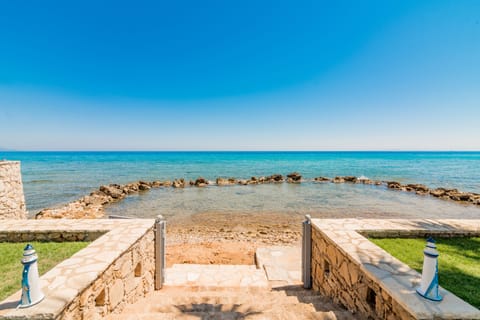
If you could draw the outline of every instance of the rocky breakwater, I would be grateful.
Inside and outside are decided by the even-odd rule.
[[[317,183],[324,183],[328,182],[340,184],[338,183],[364,184],[371,185],[383,185],[382,181],[372,180],[369,179],[365,177],[347,176],[337,176],[333,178],[331,178],[320,176],[321,177],[316,177],[312,180]]]
[[[294,172],[287,175],[287,183],[300,183],[302,178],[302,177],[298,172]]]
[[[116,184],[104,185],[100,186],[98,190],[94,191],[87,195],[77,200],[57,208],[50,208],[44,209],[37,213],[35,217],[37,219],[51,219],[68,218],[72,219],[91,218],[99,218],[104,216],[104,207],[110,203],[119,201],[125,198],[127,195],[148,190],[154,187],[171,186],[171,181],[155,181],[151,182],[139,181],[138,182],[130,183],[124,185]]]
[[[200,188],[215,184],[217,186],[242,185],[253,185],[275,183],[288,183],[297,184],[302,182],[302,175],[297,172],[292,172],[285,177],[280,174],[274,174],[269,176],[251,177],[247,179],[228,178],[218,177],[215,182],[210,181],[202,177],[192,180],[187,183],[183,177],[172,181],[151,181],[153,182],[140,181],[123,185],[117,184],[103,185],[97,190],[77,200],[60,207],[45,209],[36,214],[36,219],[53,218],[99,218],[104,216],[104,207],[110,203],[119,201],[132,193],[143,192],[153,188],[163,187],[184,188],[188,186]],[[422,184],[408,184],[404,185],[395,181],[385,181],[371,180],[365,177],[347,176],[338,176],[331,178],[320,176],[313,179],[313,183],[333,183],[338,184],[343,183],[352,184],[379,185],[384,185],[389,189],[411,192],[421,195],[430,195],[439,199],[450,200],[478,205],[480,205],[480,194],[468,192],[462,192],[455,189],[438,188],[434,189],[430,189],[426,186]]]
[[[279,183],[283,183],[286,179],[280,174],[275,174],[268,176],[263,176],[257,177],[253,176],[248,179],[244,179],[228,178],[218,177],[216,180],[216,185],[220,186],[239,185],[255,185],[260,184]]]
[[[396,181],[388,181],[386,183],[388,188],[402,191],[413,192],[420,195],[430,195],[437,198],[445,200],[449,200],[480,205],[480,194],[471,192],[462,192],[457,189],[453,189],[441,188],[430,189],[426,186],[422,184],[408,184],[404,185]]]

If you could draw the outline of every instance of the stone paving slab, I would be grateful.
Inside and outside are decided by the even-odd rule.
[[[480,235],[480,220],[464,220],[444,219],[440,220],[422,219],[413,220],[393,219],[312,219],[312,227],[337,244],[338,249],[353,259],[367,275],[372,278],[402,306],[418,319],[480,319],[480,311],[440,286],[440,294],[444,297],[442,302],[433,302],[420,297],[414,289],[419,285],[421,275],[368,240],[362,235],[389,236],[410,236],[430,234],[453,236],[451,235]]]
[[[214,287],[268,287],[268,282],[263,270],[256,269],[254,265],[212,265],[190,264],[176,264],[166,269],[164,286],[182,286],[205,287],[209,288]]]
[[[149,219],[116,220],[108,219],[95,220],[89,219],[81,219],[75,220],[61,219],[59,220],[4,220],[0,226],[0,232],[21,232],[28,231],[33,233],[38,231],[61,232],[76,232],[80,231],[105,233],[100,238],[62,262],[49,271],[40,278],[41,289],[45,295],[45,299],[37,305],[24,309],[16,309],[21,294],[20,290],[0,303],[0,319],[28,318],[33,319],[55,319],[74,298],[97,279],[99,275],[117,259],[134,243],[143,236],[154,226],[155,220]],[[41,256],[38,261],[41,263]]]
[[[281,285],[290,285],[301,284],[301,257],[302,255],[300,246],[273,246],[269,247],[261,247],[256,250],[255,258],[258,268],[265,270],[267,278],[271,283],[275,282],[274,286]]]

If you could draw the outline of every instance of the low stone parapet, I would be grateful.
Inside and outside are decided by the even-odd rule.
[[[15,309],[20,299],[21,290],[0,303],[0,319],[100,319],[111,313],[121,312],[127,303],[132,303],[154,290],[155,264],[155,234],[154,229],[155,219],[132,219],[130,220],[38,220],[19,221],[7,220],[0,227],[0,235],[10,241],[18,239],[17,234],[25,235],[27,231],[34,235],[39,235],[42,241],[44,235],[57,233],[66,238],[83,235],[85,239],[98,238],[84,249],[59,264],[40,278],[42,290],[46,298],[37,305],[24,309]],[[41,264],[41,256],[38,263]]]
[[[331,298],[361,318],[370,319],[480,319],[480,311],[446,290],[440,287],[440,292],[443,297],[442,302],[433,302],[420,297],[415,290],[421,280],[421,275],[368,240],[365,236],[372,234],[385,237],[396,237],[400,235],[421,236],[433,234],[451,236],[455,235],[476,236],[480,235],[480,220],[406,220],[394,219],[390,220],[352,219],[312,219],[312,267],[313,289]]]

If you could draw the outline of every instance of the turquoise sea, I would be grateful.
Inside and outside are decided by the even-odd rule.
[[[306,180],[321,176],[331,177],[345,175],[365,176],[377,180],[394,180],[404,183],[423,183],[430,187],[452,187],[460,190],[480,193],[480,152],[0,152],[0,159],[20,160],[27,206],[31,216],[43,208],[56,206],[76,199],[96,189],[102,184],[130,182],[140,180],[161,180],[178,178],[195,179],[200,176],[214,181],[218,177],[246,178],[277,173],[285,175],[294,171],[300,172]],[[125,200],[108,208],[108,213],[143,217],[151,217],[161,214],[168,216],[199,213],[208,211],[239,212],[257,214],[264,212],[283,212],[287,214],[311,214],[315,216],[339,216],[411,217],[409,216],[480,218],[480,208],[472,205],[462,205],[408,193],[389,190],[383,187],[345,184],[319,184],[308,181],[299,185],[282,184],[278,185],[242,186],[173,189],[153,189],[148,192],[129,197]]]

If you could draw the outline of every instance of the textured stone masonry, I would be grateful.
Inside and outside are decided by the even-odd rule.
[[[420,297],[414,290],[419,284],[421,275],[371,242],[362,235],[372,235],[385,237],[438,235],[455,236],[463,235],[467,236],[480,235],[480,220],[438,220],[364,219],[312,219],[312,267],[313,289],[327,296],[356,314],[359,318],[374,319],[480,319],[480,311],[441,287],[440,292],[444,298],[442,302],[433,302]]]
[[[14,161],[0,161],[0,219],[25,219],[27,215],[20,167],[20,162]]]
[[[145,296],[154,289],[155,258],[154,256],[155,248],[154,219],[113,220],[65,220],[5,220],[0,226],[0,236],[6,237],[8,241],[19,240],[24,241],[20,235],[32,234],[42,236],[46,234],[70,235],[74,236],[83,235],[85,239],[98,238],[88,246],[61,263],[41,277],[41,287],[46,297],[41,303],[26,309],[15,309],[20,299],[21,290],[0,303],[0,319],[101,319],[112,313],[120,313],[127,304],[132,303]],[[38,258],[40,265],[42,257]]]

